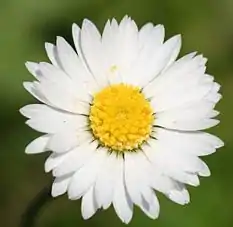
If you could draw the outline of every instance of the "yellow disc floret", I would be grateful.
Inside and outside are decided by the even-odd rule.
[[[90,113],[89,117],[91,130],[95,138],[104,146],[116,151],[129,151],[137,148],[145,141],[149,138],[152,128],[154,118],[152,109],[149,102],[140,91],[140,88],[134,86],[122,84],[117,84],[105,88],[96,94],[94,95],[93,102],[90,109]]]

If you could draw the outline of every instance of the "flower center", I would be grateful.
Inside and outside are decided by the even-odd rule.
[[[112,150],[124,152],[125,151],[131,151],[137,148],[145,141],[149,138],[152,129],[152,125],[154,118],[152,109],[149,102],[141,92],[139,88],[130,85],[120,84],[108,86],[93,96],[93,102],[90,109],[90,116],[89,114],[90,125],[94,137],[99,140],[100,144]]]

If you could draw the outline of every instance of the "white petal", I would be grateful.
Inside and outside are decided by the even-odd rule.
[[[195,187],[200,185],[200,182],[198,176],[195,174],[189,174],[178,172],[173,172],[175,173],[171,173],[170,176],[174,179],[182,183],[188,184],[192,186],[196,186]]]
[[[80,40],[81,42],[81,31],[80,27],[76,24],[74,23],[72,26],[72,33],[73,39],[75,46],[77,52],[80,59],[85,66],[85,62],[84,58],[80,45],[81,45]]]
[[[145,155],[140,152],[136,152],[138,153],[126,153],[124,157],[125,157],[125,162],[124,160],[125,168],[125,183],[127,190],[128,193],[131,199],[135,204],[140,205],[142,202],[141,191],[145,190],[146,186],[147,188],[149,183],[148,178],[149,172],[147,172],[148,168],[149,167],[145,165]],[[138,166],[142,166],[139,169]]]
[[[117,65],[122,69],[129,67],[126,65],[131,65],[135,58],[138,53],[138,46],[139,48],[138,39],[138,29],[136,23],[132,19],[128,17],[124,17],[121,21],[118,27],[118,30],[116,25],[113,20],[112,23],[112,33],[116,38],[113,40],[112,45],[116,52],[114,56],[113,57],[115,60]],[[119,49],[117,51],[117,48],[121,48]],[[110,54],[111,57],[111,53],[107,53]],[[110,39],[109,42],[110,44]]]
[[[84,195],[82,199],[81,209],[82,215],[82,216],[85,220],[88,219],[94,215],[98,208],[98,207],[95,201],[94,196],[94,192],[93,185]]]
[[[190,197],[187,189],[185,188],[181,189],[183,190],[171,190],[167,196],[168,196],[168,198],[177,203],[181,205],[184,205],[189,203],[190,201]]]
[[[57,45],[59,57],[61,60],[61,64],[65,70],[67,74],[71,77],[72,80],[74,85],[74,89],[79,93],[78,96],[82,95],[82,96],[87,102],[88,98],[99,89],[94,77],[91,74],[86,65],[82,51],[80,45],[80,30],[78,26],[74,24],[72,28],[74,41],[79,57],[73,49],[62,37],[58,37],[57,40]],[[89,97],[86,97],[86,93],[88,93]]]
[[[106,57],[105,62],[106,62],[104,67],[106,76],[111,84],[115,84],[123,82],[123,76],[119,70],[121,69],[120,65],[118,60],[121,53],[122,48],[119,47],[121,43],[119,41],[119,28],[118,24],[114,18],[111,23],[109,20],[108,20],[104,28],[102,38],[102,46],[104,53]]]
[[[176,181],[167,176],[163,173],[162,173],[160,169],[154,166],[153,170],[154,171],[149,174],[153,177],[151,177],[151,182],[150,184],[152,188],[164,194],[170,199],[175,202],[183,205],[189,202],[190,198],[189,199],[189,194],[184,185],[183,184]],[[143,146],[143,150],[145,147],[146,146]],[[150,157],[149,155],[148,158]]]
[[[139,52],[138,33],[138,29],[136,23],[132,19],[128,17],[124,17],[118,26],[117,22],[113,18],[112,22],[108,21],[105,26],[102,38],[103,50],[106,57],[105,62],[106,62],[105,67],[105,72],[110,83],[113,84],[122,82],[126,83],[129,82],[129,74],[128,72],[132,66],[133,67],[135,59],[136,59]]]
[[[34,140],[28,145],[27,146],[25,150],[25,153],[30,154],[42,153],[43,152],[48,151],[48,149],[47,145],[49,140],[51,136],[49,135],[44,135]]]
[[[156,116],[155,124],[164,127],[172,129],[185,130],[201,130],[216,125],[219,121],[211,118],[217,114],[213,109],[214,108],[214,104],[208,101],[204,101],[200,101],[192,102],[188,103],[179,107],[157,113]]]
[[[125,75],[130,67],[133,66],[133,62],[134,62],[139,52],[138,33],[138,29],[136,24],[135,21],[128,17],[124,17],[120,23],[119,26],[119,33],[116,42],[112,45],[116,45],[115,48],[117,48],[117,44],[119,49],[118,51],[118,55],[114,56],[116,57],[116,66],[119,67],[119,70],[124,80],[126,79],[127,80]]]
[[[188,192],[184,185],[184,184],[178,182],[168,177],[163,174],[158,174],[155,174],[154,183],[154,185],[153,185],[155,189],[165,194],[168,198],[177,203],[183,205],[189,203],[190,199],[189,193]],[[160,171],[155,171],[158,172]]]
[[[118,171],[117,173],[118,167],[118,161],[116,156],[113,152],[112,154],[109,154],[105,162],[101,168],[101,171],[100,171],[96,180],[95,187],[94,186],[95,195],[97,203],[105,209],[107,209],[110,205],[112,203],[113,197],[114,186],[116,183],[116,178],[118,175]]]
[[[211,175],[210,169],[209,168],[206,163],[205,164],[202,160],[200,164],[201,166],[201,168],[198,172],[199,176],[208,177]]]
[[[67,175],[67,176],[60,177],[55,179],[52,185],[52,191],[51,193],[53,197],[56,197],[65,193],[66,193],[71,177],[71,175]]]
[[[219,138],[213,135],[203,132],[186,132],[171,130],[160,128],[155,128],[155,133],[154,131],[153,135],[156,139],[166,145],[169,140],[172,144],[172,148],[178,148],[174,150],[178,152],[178,153],[195,155],[199,156],[208,155],[213,153],[217,150],[215,149],[222,147],[224,144]],[[171,149],[171,153],[174,153],[173,149]]]
[[[142,67],[135,67],[135,71],[134,73],[136,78],[138,82],[136,83],[142,87],[146,86],[146,85],[159,75],[159,73],[167,67],[167,65],[171,64],[175,59],[175,57],[179,51],[181,40],[180,36],[179,35],[173,37],[160,46],[158,50],[150,55],[148,55],[146,60]]]
[[[219,138],[218,137],[208,133],[202,132],[203,133],[202,136],[204,138],[200,138],[202,139],[210,144],[212,144],[210,145],[216,148],[220,148],[220,147],[224,146],[224,142]]]
[[[81,115],[75,115],[60,111],[51,107],[45,105],[39,104],[32,104],[24,107],[20,109],[21,114],[31,119],[26,122],[26,123],[35,130],[46,133],[55,133],[59,132],[63,130],[72,129],[82,129],[86,127],[88,123],[86,117]]]
[[[124,182],[124,169],[122,157],[121,159],[119,156],[118,161],[118,174],[116,184],[114,187],[114,193],[113,202],[113,206],[118,216],[124,223],[128,224],[132,218],[133,212],[133,204],[128,195],[127,194]]]
[[[96,80],[98,84],[102,87],[106,86],[108,82],[106,76],[104,72],[104,58],[101,43],[101,36],[98,30],[94,24],[90,21],[86,19],[85,18],[82,25],[81,34],[81,49],[87,66],[89,70],[92,74]]]
[[[145,201],[143,198],[142,203],[140,207],[145,214],[149,217],[153,219],[154,219],[158,218],[160,209],[159,203],[157,197],[154,193],[154,192],[151,191],[151,192],[153,195],[151,196],[152,198],[149,204],[146,200]]]
[[[45,163],[44,169],[45,167],[45,172],[49,172],[50,171],[62,163],[70,154],[69,152],[61,154],[53,153],[47,158],[47,159]]]
[[[78,75],[76,74],[79,70],[77,68],[77,66],[80,64],[79,59],[77,55],[73,49],[66,41],[63,37],[57,37],[57,41],[56,42],[59,59],[61,59],[61,63],[65,71],[71,78],[74,78]]]
[[[63,161],[53,169],[53,175],[56,176],[62,176],[76,171],[88,163],[92,158],[96,151],[97,145],[98,145],[97,142],[91,142],[93,143],[87,142],[79,146],[68,152],[68,153],[65,159],[61,160]]]
[[[139,41],[142,48],[149,48],[153,47],[152,50],[155,51],[163,43],[165,34],[165,30],[163,25],[157,25],[154,27],[152,23],[147,23],[140,29],[139,34]]]
[[[174,108],[182,107],[182,105],[184,105],[203,99],[210,90],[212,85],[209,83],[197,85],[191,85],[191,86],[184,82],[183,81],[183,85],[181,82],[180,87],[179,87],[172,89],[171,87],[170,92],[168,88],[163,93],[157,94],[156,98],[152,98],[152,102],[151,100],[152,105],[157,112],[160,112]],[[167,92],[166,94],[164,93]]]
[[[86,70],[89,70],[89,66],[88,66],[86,61],[85,58],[84,54],[82,50],[81,43],[81,30],[77,24],[73,24],[72,27],[72,31],[73,39],[75,46],[77,52],[81,62],[82,62],[83,65]]]
[[[212,85],[212,81],[211,83],[197,83],[193,80],[189,81],[191,80],[186,79],[180,83],[175,82],[173,85],[166,87],[163,91],[159,91],[151,100],[151,104],[155,111],[160,112],[174,108],[182,107],[182,105],[184,105],[201,100],[202,99],[206,96],[211,89]]]
[[[125,182],[127,190],[131,199],[135,204],[139,205],[141,202],[141,197],[140,190],[138,186],[137,175],[135,175],[135,167],[131,165],[133,165],[133,157],[129,157],[126,153],[125,168]]]
[[[84,81],[82,77],[86,77],[86,74],[78,64],[78,60],[77,59],[77,63],[72,61],[67,55],[65,59],[67,59],[67,57],[70,61],[68,62],[76,65],[74,69],[72,69],[74,75],[69,78],[69,77],[65,72],[58,68],[50,64],[46,63],[40,63],[39,66],[41,72],[43,76],[44,80],[40,80],[46,83],[47,82],[49,83],[57,86],[57,88],[61,89],[61,93],[65,91],[72,95],[73,95],[77,98],[76,99],[84,102],[88,102],[90,101],[90,97],[88,93],[85,89],[85,83],[88,82],[92,82],[87,80],[89,79],[87,77]],[[76,53],[74,53],[76,56],[77,57]]]
[[[173,64],[164,72],[160,75],[143,89],[143,93],[144,92],[148,98],[155,97],[159,95],[168,95],[172,92],[175,93],[180,90],[184,90],[190,87],[196,86],[200,82],[199,78],[207,78],[203,75],[205,72],[205,64],[204,66],[205,61],[203,57],[199,55],[195,57],[195,52],[190,54],[186,55],[177,61]],[[211,84],[211,81],[205,81],[207,82]],[[189,89],[188,92],[189,95]],[[186,91],[187,94],[187,89]]]
[[[80,86],[79,89],[79,90],[83,88],[83,87],[81,83],[87,81],[91,83],[94,81],[87,80],[91,78],[90,77],[89,72],[85,70],[82,63],[76,53],[71,46],[67,43],[65,39],[61,37],[57,37],[57,46],[59,58],[61,59],[61,63],[64,69],[69,76]]]
[[[165,122],[167,123],[158,120],[157,123],[157,125],[162,126],[169,129],[173,129],[191,131],[202,130],[210,128],[216,126],[218,123],[219,125],[219,120],[213,119],[196,119],[189,121],[191,120],[177,120],[177,122],[175,118],[175,120],[171,120],[170,122]]]
[[[46,105],[42,104],[30,104],[25,106],[20,109],[20,113],[24,116],[30,119],[36,117],[40,116],[40,115],[44,117],[48,114],[54,115],[58,114],[63,115],[64,113]],[[69,116],[69,114],[66,115]]]
[[[72,149],[78,145],[79,144],[78,139],[78,133],[74,130],[64,130],[61,132],[57,133],[53,135],[49,141],[48,145],[47,145],[49,149],[57,153],[61,153],[66,152]]]
[[[163,43],[164,39],[165,32],[164,27],[163,25],[158,25],[154,27],[152,23],[148,23],[142,27],[139,32],[139,47],[140,49],[137,57],[131,69],[128,77],[129,77],[128,81],[136,85],[142,86],[140,84],[142,80],[145,76],[145,74],[150,73],[150,69],[152,69],[154,64],[152,66],[151,64],[151,60],[153,57],[161,47]]]
[[[222,95],[218,93],[220,89],[220,85],[218,83],[214,82],[212,87],[210,91],[205,97],[205,99],[210,101],[216,103],[222,98]]]
[[[187,163],[182,160],[182,158],[188,158],[183,155],[184,156],[177,156],[178,152],[174,151],[174,155],[172,155],[172,152],[168,152],[167,150],[175,150],[175,148],[164,144],[162,144],[157,141],[153,142],[154,141],[148,141],[150,142],[150,146],[145,146],[143,149],[149,159],[156,169],[159,168],[162,173],[182,183],[190,184],[190,185],[194,186],[198,186],[200,183],[198,178],[193,169],[189,174],[189,172],[185,172],[186,167],[187,168],[186,164]],[[189,159],[185,159],[186,162]]]
[[[45,43],[45,48],[49,59],[54,66],[59,67],[61,66],[61,64],[60,60],[58,56],[57,47],[54,45],[50,43]]]
[[[48,103],[48,101],[43,94],[39,91],[38,90],[36,87],[38,84],[38,82],[23,82],[23,85],[26,90],[34,97],[41,102],[46,103]]]
[[[26,62],[25,65],[30,73],[38,80],[40,81],[40,80],[42,76],[41,71],[39,69],[39,65],[38,63],[30,62]]]
[[[41,81],[47,81],[52,82],[56,84],[64,85],[68,85],[68,87],[71,83],[71,80],[69,78],[64,72],[62,69],[60,69],[49,63],[44,62],[40,62],[38,66],[40,71],[43,76],[42,75]]]
[[[93,156],[88,163],[75,173],[70,183],[68,191],[68,195],[70,199],[77,199],[79,198],[86,193],[89,188],[95,183],[97,175],[106,157],[106,150],[102,149],[99,148],[93,155]]]
[[[172,51],[170,55],[169,60],[164,68],[163,67],[163,72],[175,61],[179,54],[181,47],[181,36],[179,35],[172,37],[174,38],[176,43],[174,45],[172,49]]]
[[[54,106],[62,110],[65,110],[72,113],[85,114],[87,114],[89,109],[89,104],[88,104],[84,102],[80,102],[76,95],[74,95],[72,91],[72,87],[70,87],[70,89],[67,88],[64,93],[64,87],[60,85],[48,82],[40,82],[42,83],[36,85],[36,89],[46,97],[46,99],[50,101],[53,105]]]

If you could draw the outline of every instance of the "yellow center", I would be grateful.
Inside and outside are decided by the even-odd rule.
[[[103,89],[94,96],[92,106],[91,104],[89,119],[93,135],[103,146],[107,147],[111,150],[124,152],[125,151],[131,151],[139,147],[142,143],[148,139],[151,133],[153,120],[154,120],[153,112],[149,102],[141,92],[138,87],[122,84],[118,84],[116,85],[112,85]]]

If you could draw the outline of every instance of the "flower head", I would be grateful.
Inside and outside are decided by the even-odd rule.
[[[82,198],[82,214],[85,219],[89,218],[100,208],[106,209],[112,204],[118,216],[123,222],[128,223],[132,217],[134,204],[140,207],[142,211],[151,218],[157,218],[159,214],[159,204],[156,193],[161,192],[171,200],[182,205],[189,202],[189,194],[185,186],[187,184],[195,186],[199,185],[199,176],[209,176],[210,172],[207,166],[199,157],[213,153],[218,148],[223,146],[223,142],[215,136],[201,131],[216,125],[220,122],[214,118],[219,114],[213,109],[222,96],[218,93],[220,86],[214,80],[213,76],[206,74],[206,58],[195,53],[188,54],[176,61],[181,45],[181,37],[177,35],[164,42],[164,26],[148,23],[139,29],[133,20],[126,16],[119,24],[115,19],[107,21],[102,36],[92,21],[84,20],[81,29],[74,23],[73,28],[73,37],[76,51],[62,37],[57,37],[56,45],[46,43],[45,48],[51,63],[26,63],[28,70],[35,78],[35,82],[24,82],[24,88],[43,104],[31,104],[22,108],[21,113],[29,119],[26,123],[34,129],[45,134],[30,143],[26,149],[26,154],[39,153],[47,151],[53,151],[44,164],[46,172],[51,171],[55,178],[52,188],[52,195],[56,196],[66,193],[71,200]]]

